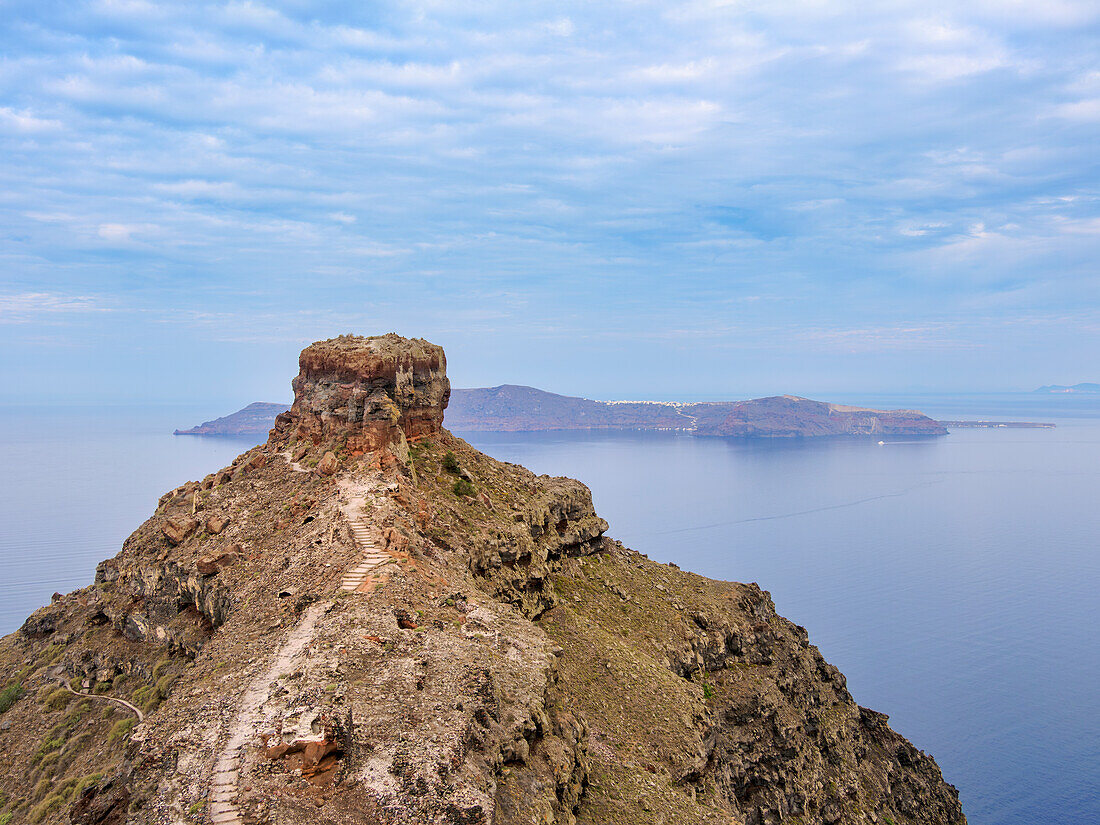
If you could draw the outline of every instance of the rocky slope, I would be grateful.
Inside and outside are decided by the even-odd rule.
[[[957,796],[931,759],[890,729],[884,715],[859,707],[801,629],[777,615],[769,597],[756,586],[713,581],[651,561],[607,538],[585,487],[574,480],[541,476],[481,454],[439,427],[448,393],[443,352],[428,343],[384,336],[323,341],[303,351],[293,406],[262,444],[211,476],[173,489],[86,588],[56,598],[0,643],[0,667],[8,676],[0,696],[0,823],[482,823],[963,823]]]

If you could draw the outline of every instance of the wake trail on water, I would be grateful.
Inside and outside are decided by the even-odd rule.
[[[747,518],[654,532],[647,535],[655,536],[677,534],[707,530],[722,527],[751,523],[786,519],[829,511],[854,507],[880,500],[903,497],[918,489],[942,483],[942,480],[924,482],[894,493],[888,493],[840,503],[788,513]]]

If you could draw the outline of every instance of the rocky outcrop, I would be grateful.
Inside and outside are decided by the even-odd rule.
[[[809,643],[807,632],[776,615],[769,596],[757,586],[715,582],[647,559],[608,539],[585,485],[494,460],[439,427],[447,395],[442,352],[427,343],[386,336],[317,343],[303,353],[294,406],[265,444],[239,456],[230,466],[167,493],[116,556],[99,565],[94,585],[56,599],[0,643],[0,668],[16,683],[0,729],[0,792],[15,824],[179,822],[400,825],[624,825],[668,823],[964,823],[956,794],[931,759],[890,729],[885,716],[855,705],[841,674]],[[348,573],[364,565],[363,537],[370,538],[370,565],[347,586]]]
[[[345,336],[313,344],[301,352],[299,374],[293,381],[295,399],[290,411],[278,417],[271,437],[276,440],[303,439],[317,444],[341,441],[354,456],[439,433],[450,392],[443,349],[422,339],[408,339],[392,334],[373,337]]]

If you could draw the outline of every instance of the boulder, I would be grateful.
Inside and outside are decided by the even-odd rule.
[[[338,468],[338,462],[336,456],[332,451],[327,451],[317,465],[317,471],[323,475],[330,476],[335,474]]]
[[[208,518],[205,525],[206,531],[214,535],[221,533],[229,523],[229,518],[223,514],[215,514]]]
[[[224,568],[234,563],[240,559],[239,553],[234,548],[240,545],[234,545],[228,549],[219,553],[205,555],[199,558],[196,564],[196,568],[201,575],[206,576],[214,575]]]
[[[162,532],[172,546],[177,546],[183,542],[199,525],[199,520],[190,517],[168,518],[162,527]]]

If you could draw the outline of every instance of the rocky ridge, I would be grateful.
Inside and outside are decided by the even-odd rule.
[[[674,823],[962,823],[958,797],[931,759],[890,729],[885,716],[855,705],[840,674],[809,643],[806,631],[777,616],[769,596],[754,585],[717,582],[653,562],[608,539],[586,488],[574,480],[541,476],[481,454],[440,427],[449,391],[441,348],[391,335],[320,342],[303,351],[293,406],[262,445],[239,456],[229,467],[164,494],[156,511],[97,572],[95,584],[53,600],[0,642],[0,663],[9,677],[0,694],[0,822],[145,823]]]

